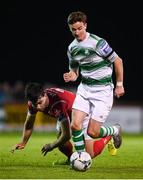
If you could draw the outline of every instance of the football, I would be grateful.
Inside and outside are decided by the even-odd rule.
[[[90,157],[89,153],[85,152],[75,152],[71,155],[70,160],[70,165],[72,169],[79,171],[85,171],[91,167],[92,162],[91,155]]]

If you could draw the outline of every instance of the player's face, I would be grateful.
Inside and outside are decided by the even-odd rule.
[[[87,24],[82,22],[77,22],[73,24],[71,24],[69,25],[70,31],[71,31],[73,36],[79,41],[81,41],[85,39],[86,37],[86,32]]]
[[[49,103],[49,99],[46,93],[42,94],[44,95],[39,96],[39,97],[36,104],[37,106],[37,110],[40,111],[44,111],[47,106],[48,108]]]

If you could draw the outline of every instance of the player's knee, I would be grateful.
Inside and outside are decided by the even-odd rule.
[[[80,130],[81,129],[81,125],[78,123],[71,123],[71,129],[74,130]]]
[[[99,132],[95,130],[91,129],[88,129],[87,132],[88,135],[93,138],[98,138],[99,136]]]

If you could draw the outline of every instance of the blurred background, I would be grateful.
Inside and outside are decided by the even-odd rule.
[[[63,80],[63,73],[68,71],[68,67],[67,48],[69,44],[73,39],[67,25],[67,17],[70,12],[79,10],[85,12],[88,17],[88,31],[106,39],[116,52],[123,59],[124,67],[124,83],[126,94],[121,99],[115,99],[113,109],[109,117],[108,123],[120,122],[123,127],[123,130],[128,133],[138,133],[143,132],[143,113],[142,76],[143,55],[142,51],[143,45],[142,30],[142,10],[141,1],[133,1],[126,3],[123,1],[104,1],[90,0],[86,1],[80,0],[43,1],[14,1],[2,0],[0,3],[0,42],[1,46],[0,61],[0,131],[11,130],[21,130],[26,116],[27,106],[24,97],[24,88],[26,83],[29,82],[34,81],[42,83],[46,87],[52,87],[56,86],[76,92],[76,88],[79,82],[65,84]],[[36,129],[44,131],[48,129],[52,131],[55,127],[55,120],[50,118],[46,121],[46,117],[40,114],[37,118]]]

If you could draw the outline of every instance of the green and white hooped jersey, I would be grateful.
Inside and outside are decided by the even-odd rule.
[[[82,77],[82,82],[83,84],[92,85],[106,85],[112,83],[112,76],[113,66],[112,64],[117,57],[118,56],[112,49],[109,45],[106,40],[95,35],[91,34],[87,32],[87,36],[85,40],[78,42],[76,39],[69,45],[67,54],[69,59],[69,68],[71,69],[75,69],[80,68],[80,70]]]

